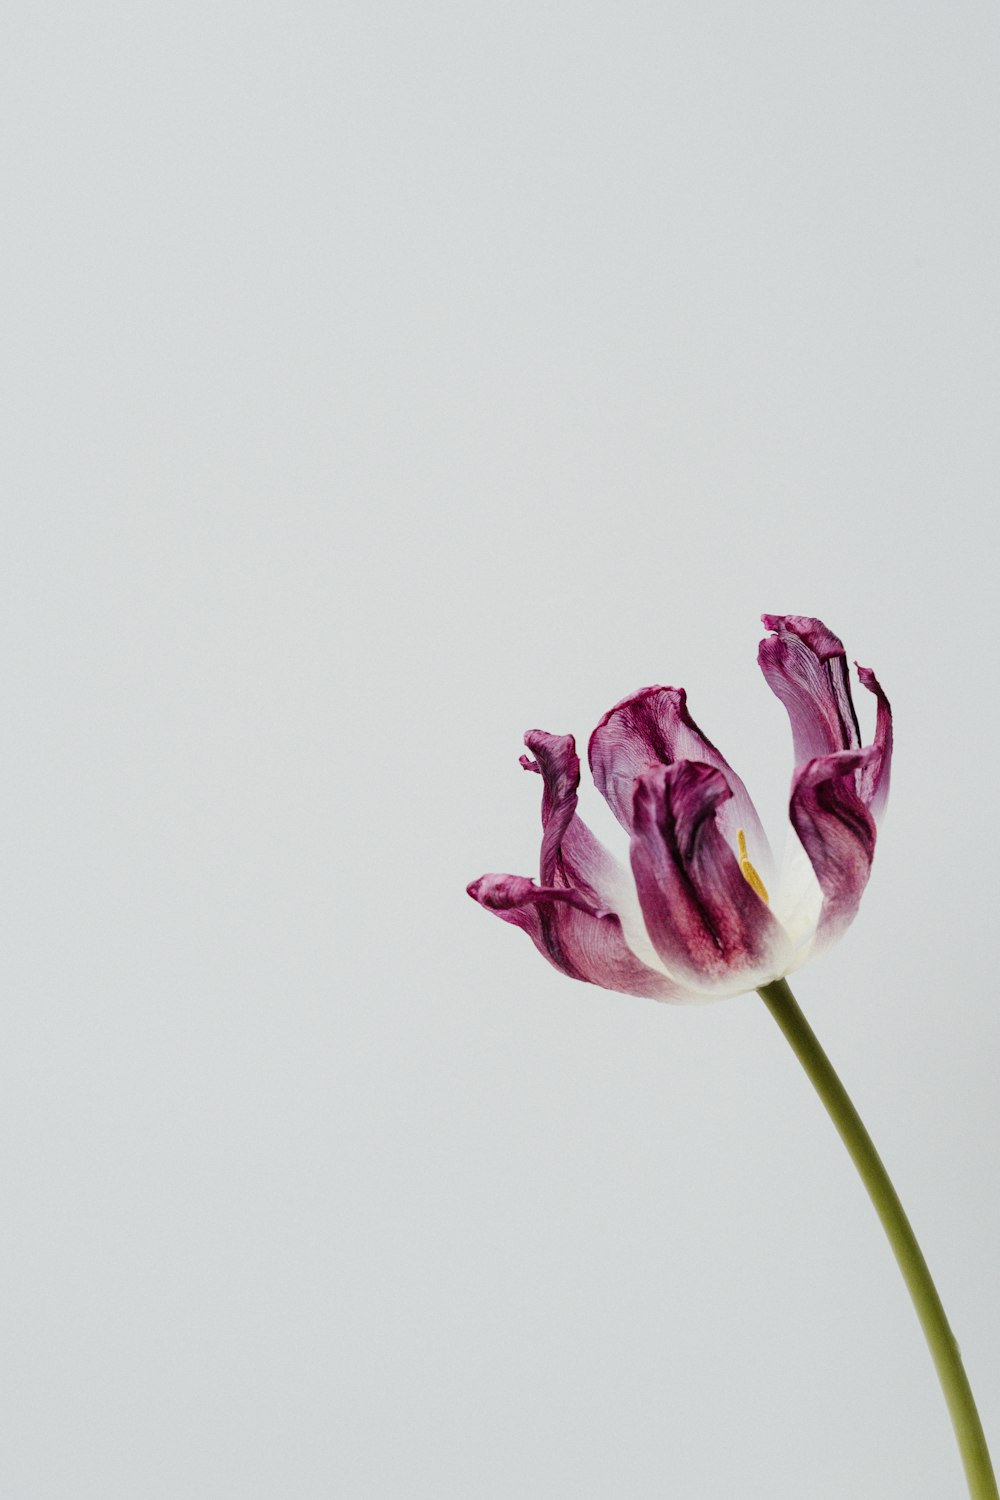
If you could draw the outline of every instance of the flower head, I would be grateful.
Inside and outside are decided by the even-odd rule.
[[[721,998],[751,990],[791,972],[841,934],[852,921],[869,876],[879,819],[888,794],[892,739],[890,705],[870,669],[858,667],[859,681],[877,700],[873,744],[862,748],[843,644],[820,621],[806,617],[765,615],[758,660],[766,680],[789,712],[795,756],[786,855],[778,869],[745,785],[690,717],[683,688],[644,688],[610,709],[590,737],[589,760],[595,783],[630,837],[630,871],[609,853],[576,814],[580,767],[573,737],[530,731],[521,765],[542,777],[542,841],[539,882],[515,875],[485,874],[467,889],[479,904],[527,932],[543,955],[562,973],[606,988],[676,1002]]]

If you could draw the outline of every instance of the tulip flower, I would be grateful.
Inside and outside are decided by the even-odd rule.
[[[788,974],[841,935],[854,917],[868,879],[889,782],[892,738],[890,706],[871,670],[858,668],[860,682],[877,700],[874,740],[862,748],[843,644],[818,619],[767,614],[758,658],[766,680],[789,712],[795,757],[785,855],[778,868],[745,784],[692,720],[683,688],[649,687],[626,698],[607,713],[590,738],[589,760],[595,782],[630,838],[630,871],[600,844],[576,813],[580,770],[573,737],[529,731],[521,764],[543,778],[540,883],[514,875],[486,874],[467,888],[476,902],[526,931],[547,959],[565,974],[610,989],[682,1003],[741,994]]]
[[[873,742],[862,746],[843,645],[820,621],[802,616],[766,616],[758,663],[791,721],[794,757],[785,856],[777,867],[746,786],[691,718],[683,689],[650,686],[625,699],[607,713],[590,738],[589,759],[595,783],[631,839],[628,869],[596,839],[577,814],[580,768],[573,737],[530,731],[521,765],[542,777],[540,880],[505,874],[485,874],[467,888],[476,902],[525,932],[561,973],[608,989],[675,1002],[714,999],[757,990],[808,1075],[855,1163],[888,1237],[919,1317],[949,1409],[972,1500],[1000,1500],[986,1441],[958,1347],[911,1226],[870,1136],[785,978],[843,933],[856,914],[869,875],[889,785],[892,733],[890,705],[870,669],[858,667],[859,682],[876,700]]]

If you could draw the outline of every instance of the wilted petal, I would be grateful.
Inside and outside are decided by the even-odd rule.
[[[580,766],[573,737],[553,735],[539,729],[525,734],[525,744],[535,757],[521,756],[520,763],[526,769],[539,773],[543,780],[542,810],[543,836],[540,863],[541,885],[581,888],[599,903],[612,905],[621,883],[622,868],[577,815]]]
[[[789,810],[791,821],[814,869],[823,897],[817,928],[817,947],[822,947],[839,937],[855,916],[870,873],[876,838],[875,822],[857,790],[859,770],[862,780],[874,751],[844,751],[811,760],[795,772]]]
[[[524,877],[489,873],[468,885],[468,894],[482,906],[528,933],[540,952],[563,974],[612,990],[664,1000],[681,1001],[697,998],[665,975],[643,964],[627,945],[617,914],[595,907],[577,891],[560,887],[540,887]]]
[[[893,742],[891,706],[871,669],[857,666],[859,680],[863,686],[876,696],[877,706],[875,735],[870,757],[862,767],[859,776],[859,792],[877,824],[882,817],[888,796]]]
[[[540,885],[578,890],[591,904],[613,912],[619,917],[628,946],[643,963],[658,971],[661,966],[646,932],[632,874],[600,842],[576,813],[579,766],[573,736],[558,736],[534,729],[525,736],[525,743],[537,758],[521,757],[521,766],[543,776],[542,816],[543,836],[540,864]]]
[[[861,739],[850,691],[846,655],[841,641],[820,621],[809,617],[762,615],[762,622],[773,634],[760,641],[758,660],[767,682],[786,708],[791,722],[796,765],[818,756],[860,747]]]
[[[695,988],[733,995],[779,974],[785,934],[749,883],[718,825],[717,815],[732,795],[723,771],[710,765],[689,760],[644,771],[635,782],[631,860],[646,925],[656,951],[671,974]]]
[[[758,816],[745,785],[691,718],[684,689],[654,686],[641,690],[620,702],[606,714],[590,738],[589,757],[594,780],[620,822],[629,832],[633,832],[634,786],[637,776],[659,765],[667,766],[682,761],[696,762],[718,769],[728,790],[727,800],[718,808],[718,826],[731,849],[736,850],[739,829],[744,832],[752,862],[766,881],[772,877],[773,864],[770,849]]]

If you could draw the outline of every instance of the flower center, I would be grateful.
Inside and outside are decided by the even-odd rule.
[[[767,891],[757,871],[749,859],[745,834],[742,828],[737,830],[739,868],[746,881],[765,904],[769,904],[769,899]]]

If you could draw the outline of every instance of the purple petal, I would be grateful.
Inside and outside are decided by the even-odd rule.
[[[784,934],[763,900],[753,890],[718,825],[717,814],[732,796],[725,775],[718,767],[691,761],[680,761],[670,766],[658,766],[639,775],[635,782],[631,860],[647,929],[664,966],[683,982],[705,989],[724,985],[731,994],[774,977]]]
[[[859,793],[877,823],[881,820],[888,796],[893,742],[891,707],[873,672],[856,664],[860,683],[876,696],[877,704],[876,729],[869,759],[861,769],[859,780]]]
[[[773,634],[761,640],[757,660],[771,688],[786,707],[791,722],[795,759],[797,766],[817,756],[860,748],[861,739],[850,691],[846,657],[842,643],[821,621],[807,617],[762,615],[762,622]]]
[[[791,722],[796,765],[801,768],[807,761],[841,752],[853,752],[861,748],[861,738],[852,699],[846,657],[841,641],[820,621],[805,617],[764,615],[761,620],[773,634],[761,640],[758,659],[769,685],[785,705]],[[889,703],[871,669],[858,667],[859,682],[877,698],[875,738],[868,754],[859,762],[855,788],[863,803],[878,820],[884,810],[888,794],[892,748],[892,717]]]
[[[626,943],[619,918],[614,913],[594,907],[579,892],[559,887],[540,887],[524,877],[488,873],[469,885],[468,894],[486,909],[527,932],[541,953],[558,969],[569,976],[611,990],[664,1000],[684,1001],[696,998],[667,976],[642,964]]]
[[[863,781],[875,751],[843,751],[811,760],[795,772],[789,810],[791,821],[815,871],[824,898],[817,930],[817,943],[822,946],[840,936],[855,916],[870,873],[876,840],[875,821],[858,792],[859,777]]]
[[[737,830],[744,830],[752,860],[767,879],[771,874],[772,860],[767,839],[745,785],[694,722],[687,709],[687,698],[684,689],[654,686],[643,689],[620,702],[606,714],[590,738],[589,757],[594,780],[624,828],[632,832],[636,777],[656,767],[692,760],[720,771],[729,796],[718,812],[718,825],[732,849],[737,845]]]
[[[543,886],[579,888],[599,905],[615,906],[614,894],[620,888],[623,872],[620,866],[576,814],[580,767],[573,737],[553,735],[534,729],[525,735],[525,744],[537,759],[522,756],[520,764],[526,769],[539,773],[543,777],[542,817],[543,835],[540,863],[540,879]]]

